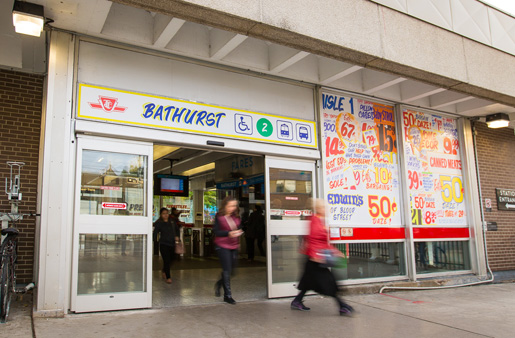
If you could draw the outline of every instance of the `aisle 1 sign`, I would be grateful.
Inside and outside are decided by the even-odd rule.
[[[515,190],[509,189],[496,188],[498,210],[502,210],[515,211]]]
[[[126,124],[198,134],[211,135],[270,143],[281,144],[312,148],[317,148],[316,125],[314,121],[303,120],[236,109],[146,94],[84,84],[79,84],[77,118]]]

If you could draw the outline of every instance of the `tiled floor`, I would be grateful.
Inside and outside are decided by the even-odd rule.
[[[154,258],[153,285],[153,308],[174,307],[189,305],[194,305],[213,304],[222,302],[222,298],[218,298],[214,296],[214,284],[219,278],[221,272],[221,268],[216,258],[195,258],[183,260],[174,263],[171,273],[172,275],[172,284],[168,284],[162,279],[160,269],[161,264],[160,260]],[[232,278],[231,283],[233,296],[236,301],[242,301],[263,300],[267,298],[266,279],[266,264],[263,257],[258,257],[255,262],[251,263],[241,258],[236,273]]]

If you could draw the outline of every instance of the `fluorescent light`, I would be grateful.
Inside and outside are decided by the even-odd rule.
[[[183,172],[180,174],[186,176],[191,176],[208,171],[214,170],[215,168],[215,164],[216,163],[212,162],[205,165],[200,166]]]
[[[13,8],[13,24],[15,28],[16,33],[24,34],[39,37],[43,29],[44,23],[44,10],[43,6],[35,4],[24,2],[19,1],[15,1]]]
[[[508,115],[504,113],[496,113],[498,114],[494,114],[486,116],[486,122],[488,127],[491,128],[499,128],[508,127],[510,123],[510,120]]]
[[[487,124],[489,128],[499,128],[508,127],[509,125],[509,121],[500,120],[498,121],[492,121],[488,123]]]

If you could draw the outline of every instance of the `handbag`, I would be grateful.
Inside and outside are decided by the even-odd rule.
[[[184,248],[183,244],[179,242],[180,243],[176,243],[175,248],[175,253],[180,255],[184,254]]]
[[[316,253],[317,257],[319,257],[322,262],[319,264],[323,267],[328,268],[346,268],[347,266],[347,262],[345,257],[344,256],[342,257],[340,253],[335,251],[336,250],[328,249],[322,249],[324,250],[320,250]]]

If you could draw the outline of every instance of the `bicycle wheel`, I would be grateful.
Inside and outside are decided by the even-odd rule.
[[[11,265],[9,261],[9,256],[5,257],[5,255],[2,260],[0,279],[0,322],[5,323],[7,319],[9,312],[11,299],[12,277]]]

